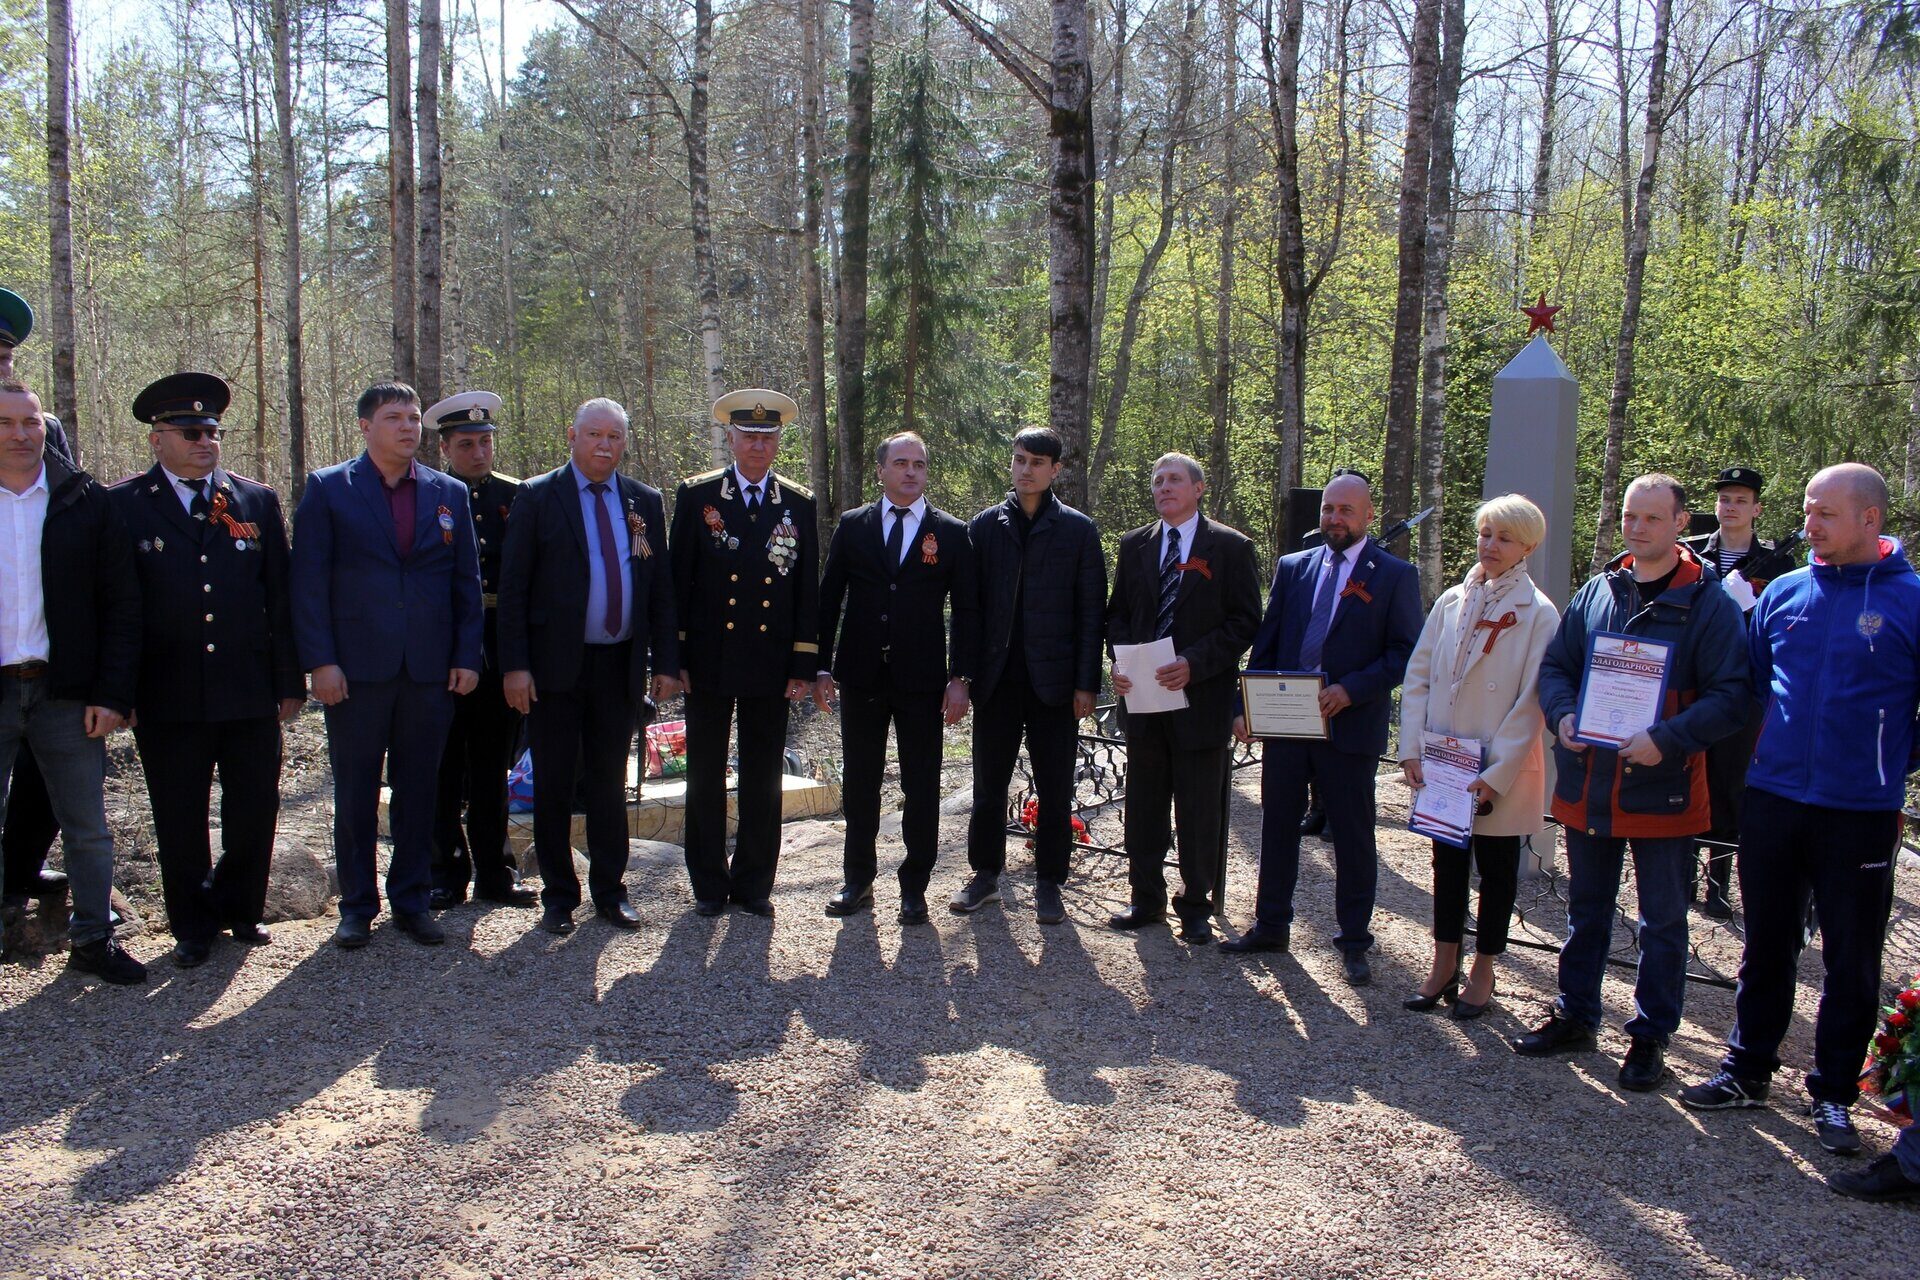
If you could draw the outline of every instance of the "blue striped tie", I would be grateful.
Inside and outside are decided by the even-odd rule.
[[[1337,562],[1331,551],[1327,557],[1315,596],[1312,610],[1300,650],[1300,666],[1305,671],[1321,671],[1324,645],[1329,630],[1336,597],[1334,586],[1338,577]]]
[[[1180,536],[1178,528],[1168,528],[1166,551],[1161,568],[1159,598],[1155,634],[1156,638],[1168,637],[1171,633],[1180,577]]]

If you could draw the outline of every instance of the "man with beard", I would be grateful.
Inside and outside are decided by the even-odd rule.
[[[1388,738],[1392,691],[1401,683],[1424,622],[1416,571],[1366,536],[1375,508],[1366,477],[1352,472],[1335,476],[1322,492],[1321,547],[1284,556],[1276,570],[1266,611],[1248,659],[1248,670],[1325,674],[1319,706],[1327,726],[1325,739],[1269,739],[1262,754],[1263,825],[1256,922],[1245,935],[1222,945],[1235,953],[1288,950],[1309,776],[1317,783],[1334,845],[1336,938],[1347,978],[1355,987],[1370,983],[1371,922],[1378,870],[1375,830],[1375,775]],[[1242,742],[1252,742],[1244,716],[1237,716],[1233,731]]]

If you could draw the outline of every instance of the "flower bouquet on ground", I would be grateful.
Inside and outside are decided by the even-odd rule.
[[[1027,831],[1032,832],[1037,828],[1038,804],[1037,798],[1028,798],[1021,811],[1021,824]],[[1070,818],[1072,837],[1075,843],[1090,844],[1090,835],[1087,825],[1077,814]],[[1025,847],[1031,849],[1034,843],[1030,837],[1025,843]]]
[[[1881,1029],[1874,1037],[1862,1083],[1879,1104],[1871,1109],[1898,1126],[1911,1123],[1920,1100],[1920,973],[1916,973],[1885,1009]]]

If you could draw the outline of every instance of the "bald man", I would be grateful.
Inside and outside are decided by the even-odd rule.
[[[1920,581],[1898,540],[1882,533],[1889,501],[1886,483],[1874,469],[1850,462],[1822,470],[1807,484],[1803,509],[1812,562],[1771,582],[1750,616],[1748,639],[1753,688],[1767,715],[1749,770],[1736,864],[1746,916],[1746,936],[1736,1001],[1736,1021],[1718,1074],[1680,1095],[1696,1111],[1763,1105],[1792,1016],[1806,902],[1811,896],[1820,924],[1825,980],[1815,1022],[1814,1067],[1805,1080],[1818,1139],[1828,1151],[1851,1155],[1861,1148],[1848,1111],[1859,1095],[1858,1074],[1877,1020],[1882,948],[1890,912],[1906,776],[1920,764],[1916,716],[1920,711]]]

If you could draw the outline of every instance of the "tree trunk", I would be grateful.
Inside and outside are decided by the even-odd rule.
[[[1598,574],[1612,558],[1619,513],[1621,476],[1633,385],[1635,351],[1645,265],[1649,245],[1657,166],[1666,118],[1666,81],[1672,0],[1655,0],[1653,40],[1649,62],[1645,134],[1639,176],[1632,195],[1633,217],[1627,241],[1622,315],[1616,342],[1614,375],[1609,403],[1599,511],[1591,572]]]
[[[262,482],[269,482],[266,453],[266,422],[268,414],[266,388],[266,261],[264,128],[261,115],[256,14],[249,6],[243,28],[241,3],[229,4],[234,46],[238,62],[242,131],[247,147],[251,253],[252,364],[254,403],[252,468]]]
[[[1065,467],[1059,482],[1064,502],[1085,510],[1090,500],[1085,467],[1091,411],[1093,250],[1095,170],[1091,75],[1086,0],[1052,0],[1053,34],[1048,108],[1052,159],[1052,188],[1049,203],[1050,424],[1062,438]]]
[[[825,303],[821,266],[824,181],[821,139],[824,73],[823,16],[825,0],[802,0],[799,11],[803,42],[803,99],[801,117],[804,197],[803,210],[804,236],[803,277],[806,313],[805,355],[807,368],[809,447],[809,481],[814,489],[821,546],[830,540],[840,509],[834,498],[826,414]]]
[[[1103,344],[1106,319],[1118,171],[1121,161],[1123,132],[1126,125],[1126,79],[1129,48],[1127,0],[1112,0],[1114,31],[1112,38],[1112,89],[1109,99],[1103,176],[1099,185],[1099,211],[1096,246],[1096,268],[1090,346],[1096,360]]]
[[[294,101],[292,29],[296,19],[292,0],[271,0],[270,22],[272,27],[273,88],[280,159],[280,193],[284,243],[282,252],[285,364],[289,472],[288,487],[294,506],[303,492],[307,468],[306,419],[303,364],[301,215],[299,182],[300,170],[293,115]]]
[[[507,114],[509,107],[506,41],[500,44],[498,76],[499,102],[498,160],[499,250],[509,396],[513,421],[523,425],[526,418],[524,383],[519,353],[517,317],[518,305],[514,268],[513,237],[516,203],[514,192]],[[500,0],[500,22],[502,31],[506,30],[507,0]]]
[[[709,86],[713,40],[712,0],[693,0],[695,22],[694,49],[685,132],[697,289],[700,301],[702,347],[710,399],[717,399],[727,392],[717,268],[712,237],[708,156],[708,120]],[[709,435],[711,452],[716,465],[726,459],[726,432],[717,424],[711,424]]]
[[[407,0],[386,0],[388,130],[390,194],[391,289],[393,377],[410,384],[417,378],[416,217],[414,190],[414,138],[411,105],[409,16]]]
[[[1466,34],[1465,0],[1442,0],[1443,45],[1438,70],[1433,117],[1427,220],[1419,444],[1420,448],[1419,507],[1434,507],[1434,513],[1418,530],[1418,560],[1423,599],[1429,608],[1445,584],[1441,519],[1444,509],[1446,378],[1448,351],[1448,292],[1453,215],[1456,109],[1463,72],[1463,50]]]
[[[1381,524],[1392,524],[1410,515],[1416,450],[1416,425],[1425,267],[1428,194],[1436,87],[1441,0],[1417,0],[1411,39],[1406,131],[1400,189],[1398,225],[1398,289],[1389,378],[1389,390],[1381,489]]]
[[[875,10],[873,0],[850,0],[848,11],[846,142],[843,164],[840,271],[835,336],[838,371],[837,401],[840,454],[840,501],[849,508],[860,503],[865,448],[867,318],[873,112],[872,48]]]
[[[442,211],[443,178],[440,133],[440,89],[442,34],[440,0],[419,0],[419,43],[416,107],[419,156],[418,225],[419,279],[416,389],[426,407],[443,397],[443,266]],[[423,433],[420,452],[429,465],[439,465],[438,433],[430,430]]]
[[[1556,138],[1559,83],[1562,63],[1560,21],[1562,0],[1542,0],[1545,14],[1545,35],[1541,119],[1535,159],[1532,194],[1529,209],[1528,238],[1533,241],[1540,234],[1542,220],[1549,210],[1553,161]]]
[[[443,311],[442,386],[456,391],[466,389],[470,372],[463,276],[456,249],[458,222],[455,143],[443,132],[441,138],[441,268],[444,296]],[[455,21],[447,28],[441,62],[441,101],[454,102],[458,23],[457,8]]]
[[[1105,472],[1111,460],[1130,375],[1132,351],[1138,332],[1141,314],[1159,264],[1170,241],[1178,207],[1174,189],[1177,153],[1185,140],[1188,115],[1193,94],[1193,30],[1198,14],[1197,0],[1188,0],[1180,63],[1159,166],[1160,211],[1156,235],[1145,252],[1126,303],[1098,437],[1088,468],[1086,504],[1082,509],[1093,515],[1097,508]]]
[[[1219,202],[1219,277],[1210,398],[1212,425],[1209,443],[1210,505],[1214,516],[1225,520],[1231,512],[1232,486],[1228,483],[1230,394],[1232,385],[1232,322],[1235,281],[1235,243],[1237,208],[1237,170],[1235,148],[1238,100],[1238,0],[1218,0],[1222,45],[1222,169]]]
[[[76,356],[72,230],[71,154],[72,18],[69,0],[47,0],[48,91],[46,124],[47,142],[51,316],[52,411],[61,417],[77,464],[81,461],[82,448],[77,411]]]

